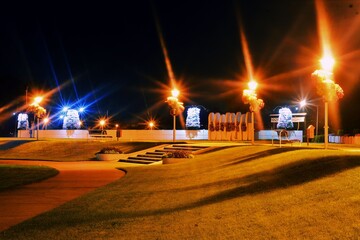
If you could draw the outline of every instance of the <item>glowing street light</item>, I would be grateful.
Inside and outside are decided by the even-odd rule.
[[[333,75],[332,71],[335,61],[330,54],[326,54],[320,61],[322,69],[316,70],[312,73],[312,78],[316,79],[317,87],[317,93],[324,98],[323,99],[325,106],[325,113],[324,136],[324,146],[326,150],[328,146],[328,102],[331,101],[335,101],[342,98],[344,95],[343,89],[337,84],[333,80]]]
[[[148,124],[148,126],[150,129],[151,130],[155,127],[155,123],[152,121],[151,120]]]
[[[42,102],[43,98],[42,96],[38,96],[34,98],[34,103],[32,104],[37,104],[38,105]]]
[[[42,102],[43,98],[42,96],[38,96],[34,98],[34,102],[29,105],[28,110],[29,112],[33,112],[35,117],[37,118],[37,141],[39,138],[39,119],[43,117],[46,113],[46,109],[45,109],[39,105]]]
[[[319,105],[312,104],[308,104],[306,100],[306,99],[302,100],[301,100],[299,104],[301,109],[302,108],[303,108],[309,105],[315,106],[316,108],[316,130],[315,135],[317,138],[318,134],[318,124],[319,120],[318,122],[319,118]]]
[[[300,106],[300,108],[302,108],[306,106],[307,104],[306,100],[301,100],[299,104]]]
[[[171,109],[170,110],[170,115],[174,116],[173,117],[173,141],[175,141],[176,137],[176,116],[180,114],[184,109],[183,103],[181,102],[179,102],[178,97],[180,94],[179,90],[175,88],[171,91],[172,96],[169,96],[166,101]]]
[[[251,80],[248,84],[249,89],[244,89],[242,99],[245,104],[249,104],[250,105],[251,117],[252,121],[251,119],[251,143],[254,144],[255,131],[254,126],[254,112],[256,112],[263,108],[264,107],[264,103],[262,99],[258,99],[255,91],[257,87],[258,84],[257,83],[255,80]]]
[[[46,117],[43,119],[43,123],[46,130],[47,128],[48,123],[49,125],[50,119],[48,117]]]
[[[101,119],[99,123],[101,128],[103,134],[103,132],[104,126],[106,122],[104,119]]]
[[[248,84],[249,89],[253,91],[255,91],[258,85],[258,84],[255,80],[251,80]]]

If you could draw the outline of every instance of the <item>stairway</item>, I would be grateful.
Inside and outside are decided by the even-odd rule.
[[[144,153],[136,155],[137,156],[130,156],[126,159],[120,159],[119,162],[133,163],[140,164],[150,164],[162,161],[162,156],[167,152],[179,150],[187,151],[192,153],[193,154],[205,149],[209,148],[209,146],[192,145],[184,144],[174,144],[161,148],[163,149],[157,149],[153,151],[148,151]]]

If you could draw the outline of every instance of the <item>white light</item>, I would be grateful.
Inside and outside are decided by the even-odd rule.
[[[82,112],[86,109],[84,107],[80,107],[79,110],[79,112]]]
[[[335,62],[334,58],[330,55],[326,56],[324,56],[320,61],[321,65],[324,70],[329,71],[331,72],[335,63]]]
[[[248,86],[251,91],[252,90],[256,90],[258,83],[256,81],[252,80],[248,83]]]
[[[179,96],[180,93],[178,89],[174,88],[171,92],[173,97],[175,97],[175,98]]]
[[[68,111],[69,107],[63,107],[63,111],[65,112]]]
[[[300,106],[301,108],[307,105],[307,104],[306,100],[302,100],[301,102],[300,100]]]
[[[39,96],[34,98],[34,103],[39,104],[43,99],[43,97]]]

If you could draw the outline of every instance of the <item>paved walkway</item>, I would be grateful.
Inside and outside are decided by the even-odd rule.
[[[108,184],[124,176],[124,172],[114,168],[124,165],[117,162],[97,162],[93,161],[79,162],[56,162],[34,161],[6,160],[0,160],[0,164],[40,165],[49,166],[57,169],[61,172],[56,176],[38,183],[29,184],[12,190],[7,190],[0,193],[0,232],[10,227],[42,213],[48,211],[97,188]]]

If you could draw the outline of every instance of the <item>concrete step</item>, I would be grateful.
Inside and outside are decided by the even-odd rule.
[[[152,155],[161,156],[164,154],[161,152],[146,152],[146,155]]]
[[[129,157],[126,159],[122,159],[118,161],[121,162],[134,163],[143,164],[150,164],[161,161],[164,154],[168,152],[178,151],[180,150],[184,151],[191,152],[191,153],[203,150],[204,150],[210,147],[206,146],[199,146],[193,145],[179,144],[175,144],[171,146],[167,146],[162,149],[155,149],[154,151],[150,152],[145,152],[134,157]]]
[[[133,160],[142,160],[154,162],[159,161],[161,161],[161,159],[157,158],[140,157],[128,157],[129,161],[130,159]]]
[[[189,148],[185,147],[180,147],[182,148],[178,147],[174,148],[175,147],[165,147],[164,150],[171,150],[176,151],[180,150],[185,151],[195,151],[203,149],[204,148],[200,148],[198,149],[193,147]]]
[[[141,154],[136,156],[139,157],[152,158],[155,159],[161,159],[163,154],[159,155],[145,154]]]
[[[117,162],[133,163],[142,164],[149,164],[154,163],[153,161],[139,160],[125,159],[121,159]]]
[[[188,148],[203,149],[207,148],[210,146],[206,146],[190,145],[172,145],[172,147],[177,148]]]

